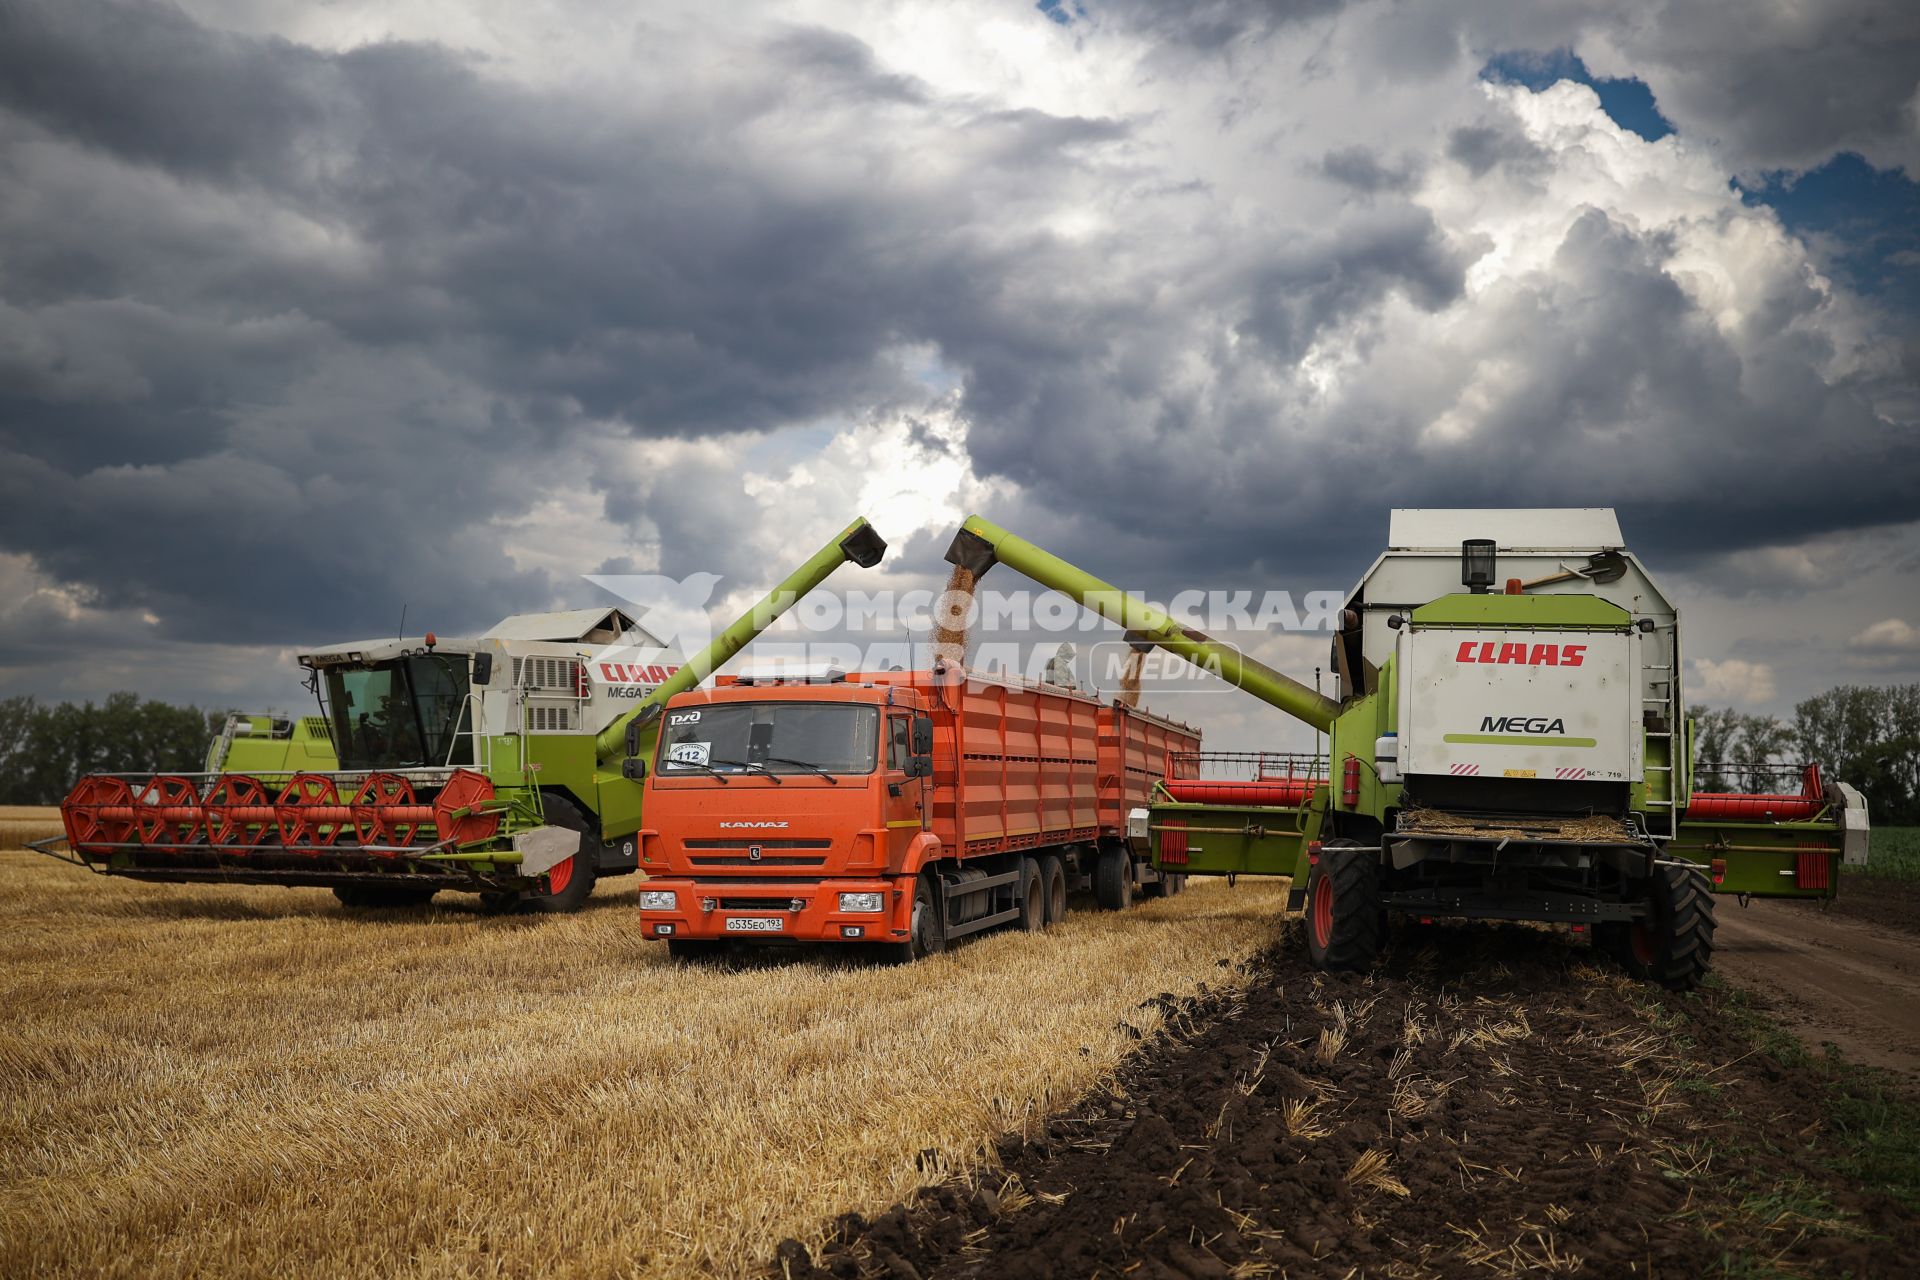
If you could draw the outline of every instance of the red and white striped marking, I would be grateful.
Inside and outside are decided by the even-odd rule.
[[[1565,767],[1554,770],[1556,779],[1573,780],[1584,780],[1587,776],[1588,770],[1584,767]]]
[[[1461,764],[1457,763],[1450,766],[1450,773],[1454,776],[1478,776],[1482,768],[1476,764]]]

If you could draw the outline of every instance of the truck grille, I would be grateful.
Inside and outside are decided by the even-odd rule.
[[[720,909],[734,911],[776,912],[785,913],[789,911],[792,900],[790,896],[777,898],[757,898],[723,897],[718,899]]]
[[[746,867],[815,867],[823,865],[826,860],[823,856],[785,855],[764,855],[757,859],[743,853],[735,855],[690,856],[689,861],[697,867],[741,866]]]
[[[683,842],[683,848],[690,850],[744,850],[752,845],[764,850],[775,849],[830,849],[833,841],[823,838],[759,839],[748,837],[725,837],[712,839],[690,839]]]

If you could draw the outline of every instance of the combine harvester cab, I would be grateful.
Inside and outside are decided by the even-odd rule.
[[[1237,776],[1165,780],[1145,818],[1158,866],[1195,874],[1288,875],[1311,957],[1324,968],[1360,968],[1379,950],[1390,911],[1411,916],[1553,922],[1583,926],[1633,973],[1679,989],[1696,985],[1710,964],[1714,890],[1783,897],[1832,894],[1834,857],[1864,858],[1865,813],[1849,787],[1786,808],[1761,795],[1692,796],[1684,721],[1678,612],[1627,550],[1611,510],[1395,510],[1385,551],[1350,594],[1331,644],[1340,697],[1329,699],[975,516],[964,525],[947,558],[979,573],[1002,561],[1126,628],[1130,639],[1170,650],[1328,735],[1327,756],[1197,757],[1196,773],[1238,768]]]
[[[1183,877],[1152,870],[1144,840],[1130,841],[1127,815],[1200,739],[1189,727],[1059,686],[992,677],[937,663],[932,671],[829,674],[814,678],[731,679],[672,700],[650,777],[640,862],[650,879],[641,892],[642,931],[685,959],[712,954],[728,941],[855,943],[904,961],[942,950],[955,938],[1005,925],[1040,929],[1065,916],[1069,891],[1090,888],[1102,909],[1123,910],[1140,890],[1155,896],[1178,891]]]
[[[330,887],[347,906],[416,906],[443,888],[479,892],[490,906],[572,910],[584,903],[599,876],[635,871],[643,789],[636,761],[650,754],[661,706],[692,688],[847,561],[871,567],[886,545],[865,520],[857,520],[682,666],[617,608],[510,617],[477,639],[368,641],[302,654],[321,706],[330,751],[298,759],[293,727],[283,738],[269,719],[256,748],[257,720],[248,717],[244,734],[233,721],[213,747],[228,767],[199,774],[93,775],[79,780],[62,805],[66,841],[75,859],[102,873],[155,881],[243,883]],[[259,772],[235,768],[249,754]]]

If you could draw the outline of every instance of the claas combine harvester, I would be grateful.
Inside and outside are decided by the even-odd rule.
[[[156,881],[328,886],[349,906],[420,905],[442,889],[477,891],[489,905],[571,910],[583,903],[599,876],[635,871],[643,792],[641,761],[652,754],[660,710],[670,698],[694,687],[848,560],[865,567],[878,563],[886,544],[865,520],[856,520],[682,666],[617,608],[516,616],[476,640],[400,639],[338,645],[302,654],[321,715],[281,726],[268,716],[231,720],[206,773],[141,776],[97,774],[79,780],[61,806],[68,856],[100,873]]]
[[[1380,949],[1390,916],[1558,922],[1584,927],[1632,972],[1679,990],[1696,985],[1711,963],[1715,893],[1816,898],[1835,893],[1838,862],[1865,863],[1868,815],[1859,793],[1804,767],[1796,790],[1696,794],[1693,780],[1728,772],[1694,765],[1682,697],[1679,613],[1625,547],[1612,510],[1395,510],[1385,551],[1361,579],[1340,614],[1331,656],[1339,697],[1328,697],[1196,631],[977,516],[965,522],[947,558],[979,575],[1000,562],[1074,598],[1126,630],[1130,641],[1175,653],[1330,736],[1326,756],[1252,752],[1229,779],[1206,757],[1162,782],[1140,821],[1162,872],[1290,876],[1311,959],[1325,968],[1359,968]]]

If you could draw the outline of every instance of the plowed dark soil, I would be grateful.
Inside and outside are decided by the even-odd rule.
[[[1839,891],[1829,908],[1834,914],[1914,934],[1920,934],[1920,883],[1887,877],[1851,875],[1843,876]]]
[[[1545,931],[1510,928],[1402,932],[1382,966],[1367,975],[1316,975],[1291,944],[1258,960],[1245,991],[1177,1009],[1179,1032],[1142,1049],[1103,1093],[1000,1150],[1002,1167],[977,1181],[932,1187],[870,1222],[849,1214],[814,1252],[791,1240],[781,1247],[772,1274],[794,1277],[1318,1277],[1464,1275],[1910,1274],[1920,1246],[1915,1214],[1885,1191],[1849,1184],[1828,1165],[1819,1084],[1753,1049],[1712,992],[1676,997],[1630,982],[1582,945]]]

